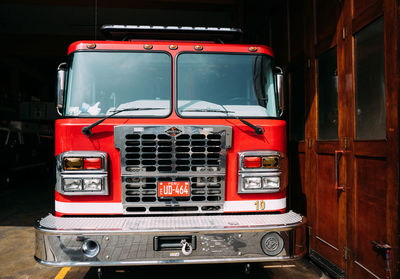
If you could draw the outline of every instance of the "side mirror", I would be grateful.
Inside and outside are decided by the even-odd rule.
[[[56,108],[58,113],[60,116],[62,115],[60,111],[62,110],[63,106],[63,101],[65,86],[66,73],[67,63],[62,63],[58,66],[57,71],[57,88],[56,90],[57,104]]]
[[[285,108],[284,83],[284,77],[283,70],[279,67],[275,67],[275,73],[276,83],[278,95],[278,107],[280,112],[280,116],[282,116],[283,113]]]

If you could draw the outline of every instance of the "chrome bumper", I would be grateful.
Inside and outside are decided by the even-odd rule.
[[[305,217],[293,212],[283,214],[265,215],[252,215],[248,214],[234,215],[151,217],[56,217],[50,215],[38,221],[35,227],[36,235],[35,259],[40,263],[51,266],[97,266],[178,264],[256,262],[277,261],[296,259],[306,254]],[[277,232],[283,240],[283,249],[276,256],[269,256],[264,253],[261,245],[263,238],[269,232]],[[168,243],[169,239],[191,239],[191,250],[189,256],[173,243]],[[90,257],[83,252],[83,243],[90,240],[97,243],[99,252],[94,256]],[[163,239],[167,242],[159,246],[159,239]],[[272,241],[271,247],[279,244]]]

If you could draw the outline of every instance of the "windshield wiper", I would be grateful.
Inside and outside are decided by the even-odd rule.
[[[133,111],[152,110],[157,110],[166,109],[164,108],[127,108],[125,109],[117,110],[113,113],[104,117],[101,119],[88,126],[83,127],[82,129],[82,133],[88,137],[90,137],[92,134],[92,128],[96,126],[106,120],[106,119],[111,117],[122,112],[129,111]]]
[[[254,126],[256,125],[252,124],[249,122],[237,116],[234,117],[239,120],[246,125],[253,129],[256,135],[260,135],[264,133],[264,132],[263,128],[259,126]]]
[[[253,129],[256,135],[260,135],[264,133],[264,131],[262,127],[256,126],[245,120],[238,116],[233,115],[235,116],[233,117],[239,120],[246,125]],[[224,111],[228,117],[228,113],[232,112],[230,111],[228,111],[225,107],[225,106],[220,104],[220,105],[224,110]]]
[[[224,110],[212,109],[186,109],[181,111],[184,112],[218,112],[225,113],[227,117],[229,113],[236,113],[233,111],[228,111],[225,107],[224,105],[219,104],[223,109]],[[264,133],[264,129],[263,131],[262,127],[256,126],[245,120],[240,117],[233,115],[233,117],[239,120],[246,125],[253,129],[256,135],[260,135]]]

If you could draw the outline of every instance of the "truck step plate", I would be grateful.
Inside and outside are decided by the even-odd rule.
[[[77,231],[81,230],[90,231],[105,231],[109,230],[114,231],[185,231],[219,229],[230,229],[246,228],[251,229],[275,226],[277,227],[294,225],[298,223],[302,222],[302,216],[291,211],[283,214],[253,215],[232,215],[224,216],[220,215],[202,216],[146,217],[73,217],[69,218],[63,217],[57,217],[49,215],[39,221],[39,227],[51,230],[60,230],[64,231],[69,230]]]

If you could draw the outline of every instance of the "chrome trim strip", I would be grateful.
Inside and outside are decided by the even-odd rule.
[[[357,261],[354,261],[355,263],[366,271],[373,276],[378,279],[379,279],[381,278],[376,275],[371,271],[367,268]]]
[[[337,251],[339,251],[339,249],[328,242],[317,236],[316,235],[316,239],[320,240],[320,241],[333,249]]]
[[[258,262],[287,261],[293,261],[301,258],[306,255],[307,251],[305,250],[300,254],[289,257],[258,257],[234,258],[221,258],[199,259],[172,260],[157,260],[135,261],[113,262],[53,262],[42,260],[34,256],[34,259],[39,263],[48,266],[57,267],[72,266],[70,267],[85,266],[131,266],[136,265],[140,266],[151,265],[167,265],[190,264],[213,264],[253,262]]]

